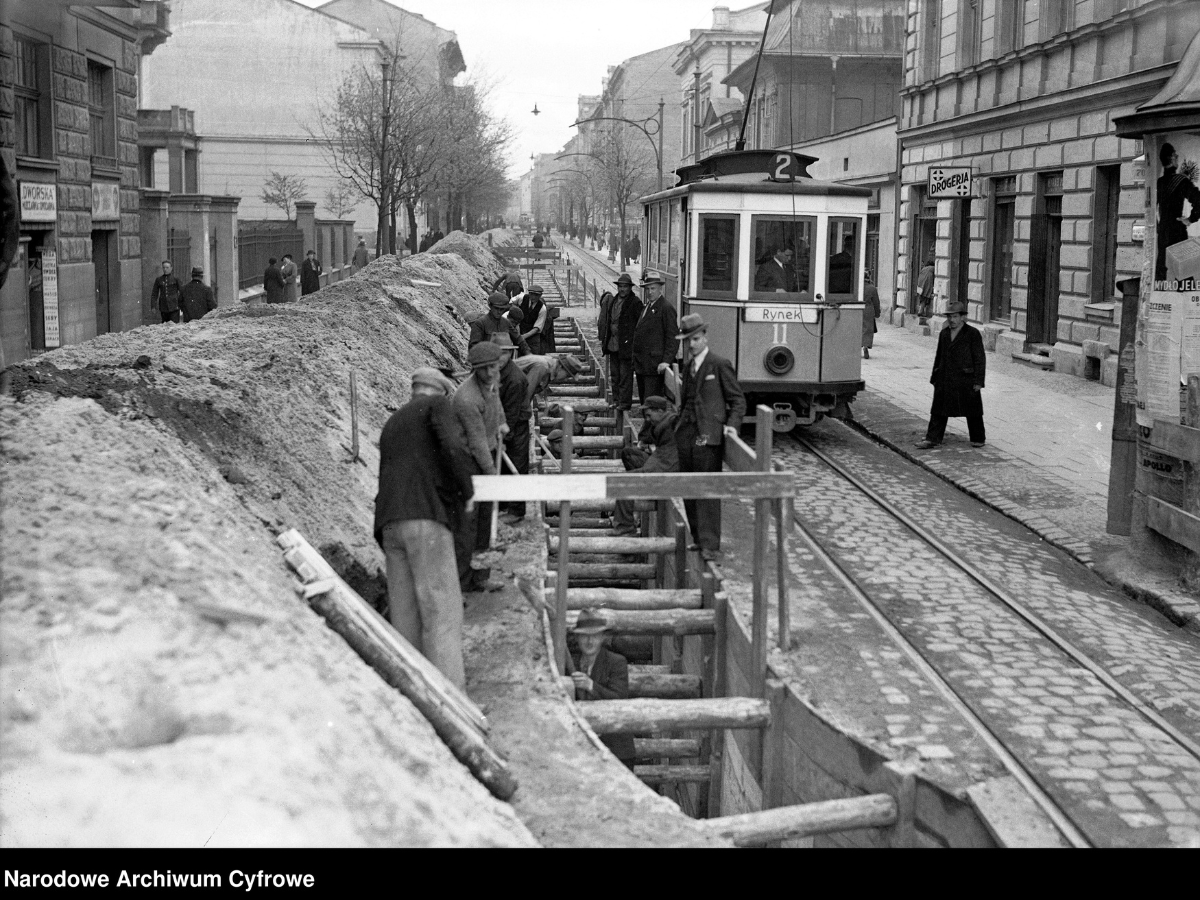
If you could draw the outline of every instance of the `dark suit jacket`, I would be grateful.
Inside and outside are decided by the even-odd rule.
[[[184,323],[202,318],[208,312],[217,308],[217,304],[213,290],[198,279],[192,279],[183,288],[180,294],[180,306]]]
[[[982,389],[985,383],[986,356],[980,332],[969,324],[964,324],[956,339],[951,340],[951,330],[947,325],[940,333],[930,382],[935,388],[932,414],[956,417],[983,413],[980,395],[973,389],[976,384]]]
[[[696,402],[690,411],[685,401],[676,430],[690,423],[694,423],[698,434],[704,436],[706,445],[719,447],[724,441],[723,428],[727,425],[735,430],[740,428],[746,409],[745,398],[730,361],[717,355],[710,350],[694,377],[696,384]],[[685,399],[688,395],[693,377],[691,371],[691,361],[687,360],[684,367],[683,380],[681,392]]]
[[[761,292],[774,292],[780,290],[789,291],[794,289],[788,283],[787,270],[772,258],[759,266],[755,274],[754,290]]]
[[[590,676],[594,683],[592,691],[578,692],[577,700],[584,702],[602,700],[627,699],[629,694],[628,664],[626,658],[602,647],[593,666]],[[632,734],[601,735],[602,742],[621,760],[632,759],[634,755],[634,740]]]
[[[530,354],[530,349],[526,341],[521,335],[519,328],[507,319],[503,318],[498,322],[488,313],[484,313],[482,316],[471,322],[468,348],[472,347],[479,343],[491,340],[494,333],[502,329],[507,330],[513,342],[518,348],[518,356],[526,356]]]
[[[655,301],[641,314],[635,329],[633,343],[634,372],[644,375],[656,373],[659,363],[671,364],[675,359],[679,344],[675,336],[677,331],[677,315],[674,307],[664,296]]]
[[[643,302],[634,295],[630,295],[622,304],[617,323],[618,354],[623,359],[632,360],[633,354],[635,330],[643,308]]]
[[[467,455],[464,433],[449,398],[421,396],[411,401],[390,417],[381,434],[379,488],[375,503],[374,535],[380,543],[384,527],[392,521],[424,520],[435,521],[452,528],[452,509],[472,495],[472,465]]]
[[[316,292],[320,289],[320,279],[323,269],[319,261],[314,258],[310,260],[307,257],[301,265],[301,290],[304,295]]]
[[[280,268],[276,265],[271,265],[264,272],[264,288],[266,295],[266,303],[284,303],[284,282]]]

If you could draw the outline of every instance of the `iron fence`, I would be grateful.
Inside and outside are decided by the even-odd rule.
[[[171,263],[174,275],[183,283],[187,282],[190,276],[191,264],[191,236],[189,231],[182,229],[171,228],[168,233],[167,246],[167,258]]]
[[[261,284],[270,258],[281,259],[286,254],[291,253],[298,266],[303,257],[303,234],[291,223],[276,223],[264,222],[250,223],[242,222],[238,229],[239,288],[245,288]]]

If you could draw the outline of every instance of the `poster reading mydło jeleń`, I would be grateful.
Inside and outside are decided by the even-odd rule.
[[[1180,390],[1190,374],[1200,374],[1200,173],[1200,135],[1181,133],[1151,138],[1146,141],[1148,169],[1154,175],[1147,179],[1156,226],[1147,233],[1143,284],[1150,275],[1151,290],[1143,293],[1137,324],[1137,347],[1136,368],[1138,425],[1150,427],[1155,420],[1180,421]]]

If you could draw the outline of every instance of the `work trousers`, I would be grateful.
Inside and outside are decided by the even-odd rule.
[[[383,529],[383,546],[386,562],[391,625],[458,687],[465,690],[462,640],[463,602],[455,569],[454,540],[448,527],[430,519],[391,522]]]
[[[615,528],[628,528],[636,525],[635,514],[638,510],[643,511],[653,510],[656,504],[652,501],[616,500],[613,522]],[[626,451],[623,456],[626,467],[631,473],[645,474],[670,472],[674,470],[663,463],[660,456],[656,453],[649,456],[644,463],[637,467],[631,467],[630,463],[634,461],[632,451]]]
[[[721,500],[685,500],[684,504],[693,540],[701,549],[716,551],[720,549],[721,533]],[[695,441],[697,433],[694,427],[685,426],[676,433],[680,472],[721,472],[723,464],[723,444],[715,446],[696,446]]]
[[[169,312],[159,311],[162,318],[162,323],[171,322],[176,323],[180,323],[181,319],[181,313],[179,309]]]
[[[948,421],[948,416],[931,415],[925,438],[929,443],[939,444],[943,441]],[[984,443],[986,439],[986,433],[982,413],[966,416],[970,441],[974,443]]]
[[[517,474],[526,475],[529,470],[529,453],[530,431],[528,417],[511,426],[512,430],[505,438],[505,452],[517,470]],[[526,505],[524,501],[502,503],[502,509],[519,517],[523,517],[526,513]],[[506,464],[502,469],[503,474],[512,474]]]
[[[491,505],[480,502],[469,514],[461,506],[457,512],[454,534],[454,547],[460,584],[465,589],[469,588],[472,577],[471,559],[474,552],[487,550],[490,542]]]
[[[661,373],[655,372],[647,374],[640,374],[636,376],[639,395],[639,403],[644,405],[647,398],[655,396],[666,397],[665,377]]]
[[[618,408],[626,410],[631,408],[632,402],[634,375],[632,358],[622,358],[618,353],[608,355],[610,384],[614,400]]]

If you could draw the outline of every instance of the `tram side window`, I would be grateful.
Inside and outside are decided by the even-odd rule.
[[[736,291],[737,230],[737,217],[701,216],[700,294],[733,297]]]
[[[679,200],[672,200],[669,207],[670,223],[670,236],[669,253],[666,265],[669,272],[677,273],[678,271],[682,240],[683,240],[682,229],[681,204]]]
[[[807,302],[812,300],[812,256],[815,239],[816,220],[811,217],[792,217],[782,218],[755,216],[753,220],[754,236],[754,273],[752,295],[759,299],[785,299],[789,301]]]
[[[827,302],[856,302],[859,298],[858,286],[861,279],[859,270],[860,224],[857,219],[830,218],[828,240],[829,256],[827,272]]]

